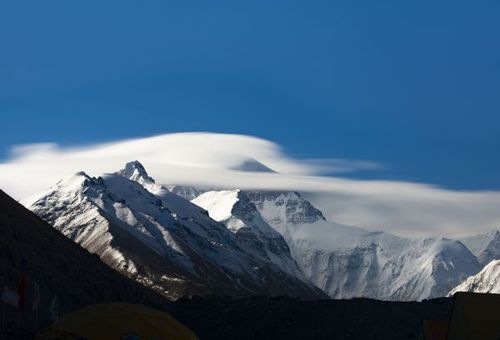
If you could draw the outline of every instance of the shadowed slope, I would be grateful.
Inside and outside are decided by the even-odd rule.
[[[101,261],[99,257],[91,254],[53,228],[2,191],[0,191],[0,287],[7,286],[15,290],[22,275],[26,276],[27,287],[26,294],[26,305],[23,313],[22,334],[28,334],[33,331],[33,322],[34,314],[32,310],[33,290],[35,280],[40,286],[39,325],[47,324],[52,300],[57,295],[58,314],[62,315],[68,312],[90,304],[120,301],[156,305],[166,301],[163,297],[123,276],[110,268]],[[7,319],[16,311],[12,308],[7,308]],[[9,329],[8,324],[6,330],[8,335]]]

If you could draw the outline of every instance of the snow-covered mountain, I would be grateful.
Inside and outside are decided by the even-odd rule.
[[[462,283],[450,291],[449,296],[451,296],[457,292],[466,292],[489,293],[495,293],[500,294],[500,260],[494,260],[489,263],[477,274],[468,278]]]
[[[229,167],[230,169],[239,171],[250,172],[262,172],[275,173],[275,171],[254,158],[249,157],[245,157],[241,159],[236,163]]]
[[[305,199],[297,192],[263,191],[246,191],[247,195],[256,206],[266,220],[276,228],[285,231],[286,225],[293,224],[301,224],[318,222],[325,219],[321,211],[315,208],[310,202]]]
[[[91,252],[99,255],[104,262],[128,276],[171,297],[195,294],[213,294],[237,296],[246,296],[255,294],[288,295],[311,298],[323,296],[320,290],[284,270],[268,257],[263,257],[260,250],[240,245],[239,237],[224,225],[210,218],[206,211],[155,183],[139,162],[131,162],[123,169],[114,174],[106,174],[96,178],[81,172],[63,180],[25,205],[64,234]],[[282,261],[294,263],[291,258]]]
[[[90,251],[99,255],[107,264],[126,275],[171,297],[194,294],[216,294],[238,296],[257,294],[278,295],[282,294],[312,298],[325,296],[321,291],[335,298],[368,297],[389,300],[421,300],[445,295],[468,277],[479,272],[481,266],[476,257],[482,261],[498,253],[498,232],[462,240],[470,250],[462,242],[444,238],[405,238],[382,232],[374,232],[328,221],[318,209],[296,192],[237,190],[217,190],[176,185],[162,186],[156,183],[138,161],[129,163],[120,171],[95,178],[81,172],[58,183],[46,192],[24,204],[64,234]]]
[[[413,239],[403,238],[380,232],[372,232],[359,228],[342,225],[325,220],[321,212],[296,192],[279,192],[245,191],[246,195],[258,209],[264,221],[284,236],[291,250],[292,255],[308,279],[333,298],[346,298],[360,296],[393,300],[418,300],[446,295],[448,291],[469,276],[478,272],[480,268],[475,256],[460,242],[443,238]],[[198,198],[192,202],[203,205]]]
[[[465,244],[478,259],[481,265],[485,265],[489,263],[493,260],[500,259],[500,231],[496,230],[492,230],[491,232],[463,238],[459,240]]]
[[[295,261],[292,258],[289,247],[282,235],[275,230],[268,224],[263,219],[255,206],[249,199],[245,193],[240,190],[209,191],[195,198],[192,202],[208,211],[210,217],[217,221],[223,222],[236,236],[237,241],[239,245],[249,252],[256,253],[261,259],[271,262],[286,272],[305,281],[305,277]]]
[[[208,190],[202,189],[189,186],[177,185],[169,185],[165,187],[168,191],[169,191],[189,201],[197,197]]]

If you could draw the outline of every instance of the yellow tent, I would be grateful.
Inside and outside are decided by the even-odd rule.
[[[40,333],[36,338],[40,340],[70,339],[107,340],[113,339],[128,340],[173,340],[193,340],[198,339],[196,335],[168,314],[141,305],[118,303],[112,304],[100,304],[87,307],[67,315],[46,330]]]

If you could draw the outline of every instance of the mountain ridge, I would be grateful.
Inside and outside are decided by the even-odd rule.
[[[297,192],[245,190],[222,190],[176,185],[159,185],[148,174],[140,162],[134,160],[115,173],[92,177],[80,172],[70,178],[83,177],[78,185],[65,179],[30,203],[33,210],[71,238],[93,252],[97,253],[111,266],[142,283],[174,298],[191,294],[225,293],[235,297],[259,294],[283,294],[319,297],[318,288],[333,298],[365,297],[388,300],[420,300],[444,296],[452,289],[482,269],[479,259],[483,253],[493,257],[495,233],[478,241],[475,254],[461,241],[438,237],[426,238],[405,238],[383,232],[376,232],[328,221],[319,210]],[[131,249],[129,242],[141,241],[141,250]]]
[[[445,296],[450,289],[470,275],[480,270],[479,264],[473,254],[460,242],[443,238],[409,239],[382,232],[375,232],[356,227],[342,225],[326,220],[319,210],[297,193],[291,192],[251,192],[249,196],[259,210],[266,221],[285,237],[299,266],[309,279],[333,298],[365,297],[388,300],[419,300],[441,296]]]
[[[458,239],[467,246],[471,251],[478,259],[480,263],[484,266],[492,261],[496,259],[500,259],[500,230],[494,229],[489,232],[481,234],[474,235]]]
[[[238,297],[259,294],[300,296],[305,298],[324,297],[320,290],[281,270],[277,266],[241,249],[232,233],[222,224],[211,219],[204,210],[155,183],[139,162],[132,162],[116,173],[103,175],[95,178],[80,172],[60,182],[30,203],[30,208],[64,234],[100,256],[108,265],[171,298],[195,294],[214,294]]]
[[[463,282],[449,292],[448,296],[452,296],[458,292],[465,292],[488,293],[500,294],[500,260],[493,260],[485,266],[480,272],[475,275],[469,277]]]

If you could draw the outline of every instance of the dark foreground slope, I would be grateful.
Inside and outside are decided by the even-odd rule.
[[[422,302],[390,302],[366,299],[305,301],[288,298],[277,298],[257,297],[240,300],[234,300],[215,298],[200,298],[189,300],[182,300],[166,305],[165,309],[185,325],[191,329],[202,339],[361,339],[365,340],[374,339],[386,340],[397,339],[418,339],[421,321],[425,319],[449,319],[452,307],[452,300],[446,298],[430,300]]]
[[[68,312],[90,304],[118,301],[141,303],[152,306],[166,302],[164,298],[125,277],[111,269],[96,256],[91,254],[61,234],[0,190],[0,294],[4,286],[17,289],[22,276],[26,277],[26,302],[23,312],[19,314],[16,309],[1,303],[6,316],[3,338],[8,338],[8,333],[17,333],[19,319],[21,323],[21,333],[27,335],[34,330],[34,313],[33,308],[34,282],[38,283],[40,287],[39,320],[38,326],[47,325],[51,314],[63,315]],[[57,302],[53,304],[55,295]]]

